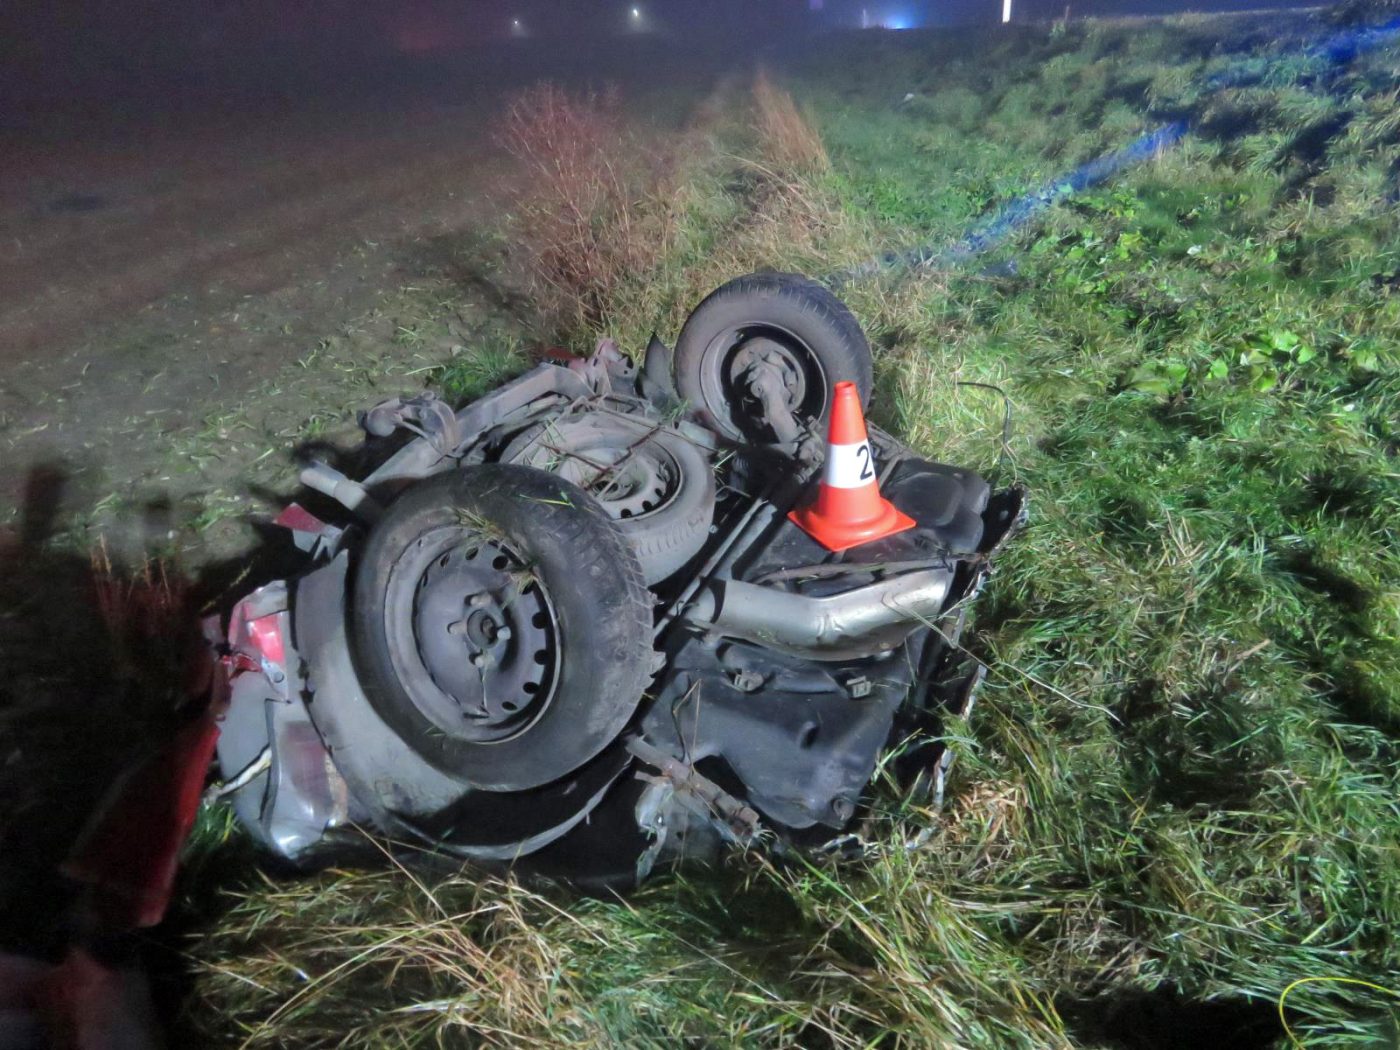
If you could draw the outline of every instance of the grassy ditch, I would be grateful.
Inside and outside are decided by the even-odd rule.
[[[870,829],[885,848],[857,863],[776,867],[749,856],[712,875],[663,880],[628,901],[590,900],[465,876],[427,881],[396,870],[246,885],[189,942],[196,977],[184,1018],[201,1037],[242,1045],[1019,1046],[1281,1045],[1276,1000],[1299,977],[1349,977],[1400,989],[1400,775],[1400,536],[1400,275],[1400,47],[1382,47],[1338,65],[1295,46],[1336,27],[1322,19],[1265,17],[1019,28],[1011,34],[865,35],[767,77],[754,100],[747,82],[729,84],[666,165],[605,204],[614,218],[640,198],[665,235],[571,299],[561,271],[537,330],[579,341],[608,330],[639,347],[653,327],[670,336],[699,293],[757,265],[828,273],[890,248],[953,239],[988,209],[1170,118],[1193,123],[1182,146],[1052,211],[991,254],[953,271],[887,275],[846,289],[877,350],[876,418],[933,457],[995,469],[1000,403],[970,381],[1000,385],[1016,410],[1008,468],[1033,491],[1034,525],[1009,549],[977,615],[976,647],[992,668],[974,724],[956,728],[961,759],[943,812],[908,811],[880,795]],[[1308,1046],[1394,1046],[1397,1001],[1359,985],[1310,983],[1288,997],[1288,1022]],[[818,149],[792,125],[807,115]]]

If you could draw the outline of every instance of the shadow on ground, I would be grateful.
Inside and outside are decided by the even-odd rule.
[[[425,238],[413,257],[416,266],[445,278],[460,292],[464,300],[482,304],[490,312],[528,330],[539,322],[539,307],[525,290],[513,286],[505,271],[506,253],[503,247],[478,234],[459,231]]]
[[[1056,1007],[1076,1041],[1113,1050],[1199,1050],[1206,1047],[1228,1047],[1232,1050],[1266,1050],[1277,1046],[1283,1034],[1275,1008],[1270,1003],[1233,999],[1211,1000],[1188,999],[1165,987],[1149,992],[1133,990],[1118,991],[1089,998],[1057,1000]]]
[[[185,576],[171,563],[154,559],[135,564],[113,564],[103,546],[85,555],[54,539],[64,533],[63,509],[69,477],[65,464],[52,461],[29,470],[18,527],[0,535],[0,811],[0,950],[52,958],[60,956],[73,933],[68,918],[77,893],[58,871],[83,828],[124,770],[154,751],[196,711],[203,698],[192,695],[190,678],[194,657],[203,644],[198,626],[203,611],[221,608],[232,584],[249,589],[270,578],[293,552],[290,542],[271,534],[251,555],[204,567],[196,577]],[[155,500],[152,513],[162,515],[162,501]]]

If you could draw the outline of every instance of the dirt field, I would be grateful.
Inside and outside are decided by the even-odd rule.
[[[237,539],[208,528],[211,518],[236,515],[255,497],[250,465],[260,463],[266,476],[291,477],[290,448],[311,423],[347,418],[353,406],[400,391],[373,388],[394,373],[412,374],[405,386],[421,386],[423,373],[488,326],[519,323],[517,306],[480,292],[478,238],[495,224],[490,187],[507,172],[489,130],[509,91],[544,75],[577,85],[619,81],[639,119],[669,124],[683,118],[733,56],[693,55],[655,81],[655,59],[631,46],[601,59],[536,50],[459,54],[308,78],[288,71],[286,85],[204,85],[184,96],[173,81],[164,98],[69,101],[17,110],[0,123],[0,498],[0,525],[22,519],[26,504],[58,507],[45,532],[68,526],[145,546],[188,524],[185,544],[235,550]],[[164,507],[153,526],[137,510]]]
[[[26,475],[38,464],[59,465],[94,499],[160,471],[171,452],[159,439],[197,422],[310,351],[327,334],[368,311],[431,264],[431,239],[470,229],[494,160],[480,107],[419,105],[353,114],[297,113],[258,119],[191,120],[7,142],[0,190],[0,504],[12,512],[21,502]]]

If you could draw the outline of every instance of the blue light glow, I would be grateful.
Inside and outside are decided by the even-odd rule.
[[[962,238],[948,246],[927,245],[903,251],[889,251],[851,269],[827,276],[827,282],[838,285],[893,268],[928,266],[947,267],[964,263],[1003,243],[1011,235],[1063,199],[1104,182],[1118,172],[1163,153],[1178,143],[1190,130],[1186,121],[1178,121],[1152,129],[1121,149],[1099,157],[1021,197],[1012,199],[967,230]],[[1400,35],[1400,17],[1379,25],[1341,31],[1302,51],[1302,55],[1339,66],[1347,63],[1359,55],[1394,42]],[[1209,77],[1206,85],[1215,90],[1252,82],[1259,74],[1247,65],[1241,64]],[[888,19],[880,23],[888,28],[905,28]]]

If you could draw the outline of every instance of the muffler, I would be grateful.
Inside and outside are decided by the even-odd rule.
[[[903,574],[835,594],[817,597],[735,580],[712,581],[700,589],[683,618],[701,629],[812,659],[840,660],[880,654],[896,648],[916,629],[936,619],[950,590],[953,573],[941,568]]]

